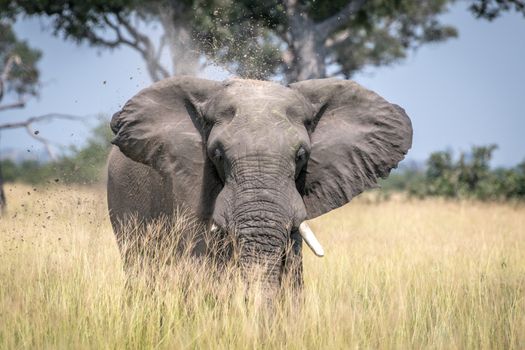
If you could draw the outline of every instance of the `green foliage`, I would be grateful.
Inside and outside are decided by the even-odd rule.
[[[8,60],[16,56],[20,59],[13,65],[5,81],[5,92],[12,92],[16,94],[20,97],[24,95],[37,95],[39,86],[39,72],[36,65],[41,56],[41,52],[28,46],[27,41],[20,41],[15,34],[10,23],[4,21],[0,21],[0,67],[0,71],[4,70]],[[4,91],[0,91],[0,101],[2,99]]]
[[[424,181],[425,175],[418,166],[414,163],[408,165],[404,165],[402,169],[398,169],[392,172],[387,179],[380,180],[380,184],[382,191],[387,192],[397,191],[401,191],[405,192],[410,190],[413,187],[415,183],[420,183]]]
[[[426,163],[426,170],[423,171],[415,168],[409,169],[394,174],[384,182],[383,189],[387,191],[397,190],[406,191],[412,196],[422,198],[428,196],[440,196],[448,198],[473,198],[481,200],[498,200],[525,199],[525,161],[513,168],[504,168],[490,169],[490,162],[493,153],[497,148],[496,144],[487,146],[474,146],[469,153],[461,153],[456,161],[450,151],[444,151],[432,153]]]
[[[0,15],[15,18],[18,14],[33,15],[41,15],[50,17],[53,22],[53,27],[56,33],[60,32],[66,37],[74,39],[78,41],[86,39],[90,40],[89,27],[103,27],[105,24],[101,15],[105,13],[116,14],[122,14],[134,8],[141,1],[127,0],[61,0],[57,1],[51,0],[0,0]]]
[[[112,134],[107,121],[102,120],[100,124],[92,130],[92,136],[87,140],[87,144],[83,147],[79,149],[75,147],[72,150],[72,156],[66,156],[61,159],[55,164],[55,168],[66,183],[79,183],[83,184],[96,182],[100,180],[102,176],[110,146],[110,142]]]
[[[12,182],[17,181],[32,184],[36,184],[50,182],[60,182],[80,184],[90,184],[98,182],[102,179],[112,136],[107,121],[103,120],[92,130],[92,134],[84,147],[80,148],[72,147],[70,151],[70,155],[63,156],[56,161],[48,163],[40,163],[36,161],[30,160],[17,164],[10,160],[5,160],[1,162],[1,166],[5,182]]]
[[[213,62],[240,76],[247,78],[264,79],[283,71],[283,64],[281,48],[282,42],[276,35],[276,30],[284,30],[286,19],[283,5],[273,1],[242,1],[220,0],[208,1],[196,1],[192,26],[195,42],[199,49]]]
[[[525,16],[525,0],[476,0],[471,4],[470,9],[474,15],[478,18],[483,18],[491,21],[500,16],[504,12],[513,10]]]
[[[408,51],[415,49],[426,43],[434,43],[457,37],[456,28],[439,23],[438,16],[446,11],[450,1],[446,0],[433,1],[401,0],[397,1],[381,0],[367,1],[363,9],[358,12],[356,16],[332,35],[334,41],[332,58],[340,67],[339,73],[348,78],[358,71],[368,66],[379,66],[392,64],[406,57]],[[343,40],[337,40],[336,38],[346,33],[350,34]]]
[[[120,24],[113,22],[114,18],[124,18],[130,23],[132,17],[140,18],[147,23],[158,22],[164,8],[173,8],[175,13],[173,21],[180,25],[186,25],[191,29],[194,39],[194,45],[212,61],[243,77],[256,78],[267,78],[273,75],[286,73],[291,70],[289,61],[294,49],[285,2],[278,0],[185,0],[171,1],[159,0],[144,2],[136,0],[63,0],[59,1],[43,0],[30,1],[24,0],[0,0],[0,6],[5,14],[13,17],[17,14],[46,16],[51,19],[54,32],[76,41],[86,41],[93,45],[111,48],[121,45],[134,46],[121,40],[104,39],[101,33],[111,32]],[[329,64],[336,64],[339,69],[329,74],[349,76],[369,65],[377,66],[390,64],[404,58],[408,51],[426,43],[443,41],[458,35],[455,28],[440,23],[438,16],[446,11],[451,0],[374,0],[367,2],[351,20],[344,22],[326,38],[322,38],[322,52],[317,52]],[[298,0],[299,10],[315,24],[337,15],[349,2],[348,0]]]
[[[49,164],[42,164],[33,160],[26,160],[19,164],[15,163],[10,160],[3,160],[1,163],[2,170],[5,182],[12,182],[17,181],[32,184],[36,184],[51,180],[55,176],[57,175],[54,168]]]
[[[54,33],[79,42],[84,41],[92,45],[111,49],[120,46],[134,47],[147,62],[153,81],[168,76],[170,72],[161,69],[160,57],[156,53],[155,43],[139,30],[146,24],[160,24],[165,30],[165,38],[172,36],[169,32],[177,29],[168,29],[164,26],[168,12],[175,27],[184,27],[191,32],[196,51],[202,53],[211,61],[242,77],[263,79],[278,75],[289,81],[296,78],[297,66],[302,64],[296,51],[297,39],[291,29],[289,9],[295,5],[305,20],[304,25],[316,25],[339,16],[351,0],[298,0],[296,5],[280,0],[155,0],[146,2],[138,0],[0,0],[0,16],[13,19],[19,15],[44,16],[49,17]],[[319,73],[321,77],[325,75],[341,75],[348,77],[368,66],[389,65],[405,58],[408,52],[425,44],[444,41],[457,36],[456,28],[441,23],[440,17],[455,0],[368,0],[351,18],[340,21],[340,25],[321,36],[311,39],[316,48],[316,55],[305,59],[310,60],[316,57],[331,67],[330,72]],[[491,20],[506,11],[514,10],[525,14],[525,2],[521,0],[469,0],[470,9],[475,16]]]
[[[451,0],[399,0],[395,1],[383,0],[370,1],[350,20],[331,33],[324,48],[329,62],[337,64],[339,69],[330,74],[335,75],[341,74],[348,77],[367,66],[375,66],[388,65],[406,57],[407,51],[418,47],[426,43],[443,41],[458,35],[455,28],[439,23],[437,16],[445,12]],[[206,33],[199,41],[207,51],[208,55],[221,62],[237,62],[240,69],[235,70],[242,76],[263,77],[287,71],[285,56],[293,43],[289,42],[290,31],[285,5],[280,0],[268,0],[258,1],[248,0],[234,1],[208,1],[208,7],[202,7],[195,20],[199,25],[202,33]],[[320,23],[338,13],[350,1],[346,0],[302,0],[301,6],[314,23]],[[250,60],[257,62],[264,62],[264,68],[250,64]],[[258,41],[245,39],[258,37]]]

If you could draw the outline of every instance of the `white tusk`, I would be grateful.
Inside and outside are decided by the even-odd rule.
[[[324,250],[312,231],[306,222],[302,222],[299,227],[299,232],[302,237],[307,244],[312,250],[315,255],[319,257],[323,257],[324,255]]]
[[[210,228],[210,232],[214,233],[219,230],[218,226],[214,223],[213,223]]]

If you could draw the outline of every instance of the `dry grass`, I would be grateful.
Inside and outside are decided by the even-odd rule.
[[[119,256],[107,217],[103,189],[68,188],[52,184],[46,189],[17,185],[8,187],[9,212],[0,222],[0,348],[96,348],[162,348],[166,349],[239,348],[341,349],[358,348],[525,349],[525,207],[519,205],[487,204],[473,202],[415,201],[393,200],[376,204],[362,199],[310,223],[328,253],[322,260],[305,250],[305,285],[302,305],[284,302],[267,312],[256,303],[245,302],[241,285],[211,278],[207,267],[183,263],[180,268],[171,270],[151,288],[144,286],[145,276],[138,276],[126,287]]]

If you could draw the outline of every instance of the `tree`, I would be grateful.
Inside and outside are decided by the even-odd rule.
[[[469,155],[461,154],[457,167],[459,173],[458,180],[461,185],[462,183],[463,190],[468,193],[471,193],[475,191],[479,188],[480,183],[487,179],[490,174],[490,162],[493,152],[497,149],[497,145],[493,144],[486,146],[473,146]]]
[[[4,112],[15,108],[21,108],[25,107],[26,101],[30,98],[38,95],[40,86],[39,79],[39,72],[37,64],[41,56],[41,52],[29,46],[26,41],[19,40],[13,31],[11,23],[1,20],[0,26],[0,112]],[[0,131],[18,128],[24,128],[29,136],[43,144],[50,157],[54,159],[54,155],[50,147],[48,140],[40,134],[38,130],[33,130],[33,124],[54,119],[61,119],[78,120],[82,118],[74,116],[55,113],[49,113],[44,115],[31,117],[21,121],[0,123]],[[6,202],[3,186],[2,170],[0,167],[0,214],[5,210]],[[4,99],[10,99],[8,103],[3,103]]]
[[[16,108],[21,108],[25,106],[25,102],[28,97],[37,95],[39,87],[39,72],[36,65],[41,56],[41,51],[32,48],[24,41],[20,41],[13,32],[11,24],[0,21],[0,69],[1,73],[0,80],[0,111]],[[8,102],[7,104],[2,104],[3,100],[9,94],[14,95],[15,101]]]
[[[426,177],[428,186],[428,195],[440,195],[448,197],[454,197],[457,193],[457,175],[456,168],[453,162],[452,155],[450,151],[433,152],[427,161]]]
[[[348,77],[365,66],[389,64],[406,56],[406,52],[428,42],[438,42],[457,35],[454,28],[440,24],[437,16],[445,11],[450,0],[332,0],[161,0],[149,1],[145,3],[135,0],[73,0],[51,1],[4,0],[4,13],[12,17],[20,13],[31,15],[44,15],[51,18],[54,31],[77,41],[86,41],[93,45],[108,48],[127,46],[140,53],[145,61],[152,80],[158,80],[173,74],[191,74],[197,71],[201,55],[244,77],[267,78],[279,73],[288,82],[331,75],[343,75]],[[157,42],[144,33],[144,28],[153,24],[160,24],[163,31],[161,39]],[[162,66],[161,58],[166,45],[171,53],[172,70]]]
[[[481,200],[507,200],[514,199],[521,200],[525,199],[525,161],[512,168],[501,168],[491,169],[490,164],[493,153],[497,148],[496,144],[485,146],[472,146],[470,152],[461,152],[456,161],[450,151],[435,152],[431,154],[426,163],[426,171],[420,177],[408,172],[399,175],[404,180],[396,182],[397,188],[404,190],[408,187],[399,187],[399,183],[405,182],[409,179],[414,181],[408,186],[409,193],[418,197],[433,196],[442,196],[450,198],[473,198]]]
[[[45,16],[50,18],[54,33],[81,42],[108,49],[126,46],[138,52],[144,60],[150,77],[154,81],[176,74],[195,74],[202,68],[201,61],[213,62],[242,77],[264,79],[277,76],[287,82],[329,76],[350,76],[367,66],[388,65],[404,58],[408,52],[428,43],[444,41],[457,35],[455,28],[440,23],[439,17],[454,0],[184,0],[152,0],[147,2],[131,0],[0,0],[0,10],[4,16],[14,18],[19,14]],[[515,10],[525,14],[524,0],[470,0],[470,10],[478,17],[491,20],[505,11]],[[159,40],[152,38],[145,29],[159,25],[163,32]],[[168,51],[172,67],[165,66],[161,57]]]
[[[440,42],[458,36],[455,28],[440,23],[439,18],[455,0],[326,0],[242,0],[230,2],[214,12],[215,20],[210,21],[210,16],[204,14],[196,18],[213,24],[207,31],[210,38],[217,33],[224,38],[223,27],[227,27],[231,38],[221,45],[221,37],[213,47],[217,49],[209,56],[218,57],[233,50],[242,54],[234,54],[243,67],[246,54],[245,47],[237,48],[237,43],[244,43],[247,37],[255,38],[279,53],[277,68],[273,73],[283,73],[287,82],[306,79],[340,75],[348,78],[365,67],[387,65],[406,57],[407,52],[428,43]],[[524,0],[471,0],[471,9],[478,17],[493,18],[502,12],[514,9],[525,14]],[[265,28],[264,36],[246,35],[254,32],[261,32],[261,28]],[[256,69],[251,75],[262,75]],[[273,51],[266,47],[265,52]],[[250,60],[251,54],[245,60]]]
[[[12,29],[11,25],[7,22],[0,21],[0,111],[24,107],[28,97],[37,95],[39,86],[38,82],[39,74],[36,64],[41,56],[40,52],[28,46],[27,42],[18,40]],[[3,181],[2,172],[0,168],[0,214],[5,210],[6,202],[3,186]],[[15,100],[3,104],[4,98],[8,96],[14,95]]]
[[[134,0],[63,0],[59,1],[47,0],[28,1],[24,0],[14,1],[6,0],[3,6],[4,16],[14,18],[19,14],[45,16],[51,19],[54,32],[77,42],[86,42],[94,46],[110,49],[123,46],[128,47],[140,54],[146,64],[147,70],[152,80],[156,81],[174,74],[195,74],[199,67],[199,55],[196,49],[192,35],[193,1],[189,0],[173,1],[156,0],[145,2]],[[159,41],[151,37],[145,30],[153,25],[160,25],[163,32]],[[170,52],[171,69],[163,64],[161,60],[166,49]]]
[[[308,1],[292,0],[267,0],[259,1],[243,0],[243,8],[229,7],[228,12],[240,11],[243,16],[228,14],[221,22],[234,23],[233,33],[242,32],[242,19],[266,28],[271,32],[269,40],[280,53],[279,72],[284,74],[286,82],[340,75],[347,77],[369,65],[387,65],[405,57],[408,50],[414,49],[426,43],[441,41],[457,35],[454,28],[440,24],[437,16],[445,11],[450,0],[429,1],[401,0],[396,1],[380,0],[365,1],[361,0]],[[218,32],[212,29],[211,33]]]

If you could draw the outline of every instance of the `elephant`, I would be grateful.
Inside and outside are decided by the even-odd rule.
[[[163,216],[169,217],[178,207],[185,207],[215,234],[231,233],[239,249],[237,266],[244,274],[256,266],[263,266],[264,286],[270,289],[279,288],[288,273],[297,284],[302,285],[302,240],[320,257],[324,254],[322,247],[305,221],[319,216],[345,204],[366,189],[377,187],[378,179],[386,177],[406,155],[412,144],[412,124],[404,110],[352,81],[333,78],[306,80],[284,86],[275,82],[235,78],[222,82],[187,76],[175,76],[155,83],[134,96],[112,118],[110,126],[114,136],[108,162],[108,204],[112,226],[119,242],[131,235],[122,226],[133,214],[145,223]]]

